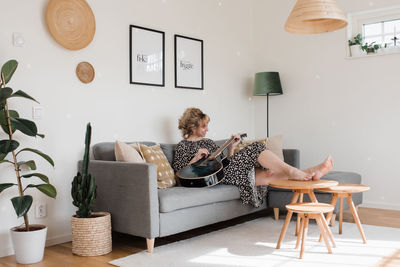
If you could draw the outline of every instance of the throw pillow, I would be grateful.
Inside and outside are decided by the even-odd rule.
[[[152,163],[157,165],[157,180],[158,188],[166,188],[174,186],[176,184],[174,172],[161,148],[159,144],[149,147],[145,145],[140,144],[140,149],[143,154],[144,158],[147,163]]]
[[[115,143],[115,156],[117,161],[129,162],[134,163],[143,163],[145,162],[140,153],[137,151],[137,147],[138,147],[137,143],[130,144],[130,145],[123,142],[117,141]]]
[[[243,141],[239,144],[237,146],[234,151],[234,153],[236,153],[247,146],[253,143],[254,142],[258,142],[262,143],[267,146],[266,147],[283,161],[284,160],[282,146],[282,135],[278,135],[280,136],[273,136],[268,138],[256,140]]]

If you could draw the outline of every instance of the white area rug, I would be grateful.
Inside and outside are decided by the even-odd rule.
[[[375,266],[384,257],[388,257],[400,248],[400,229],[396,228],[362,225],[367,239],[367,244],[363,244],[356,225],[352,223],[343,223],[343,235],[338,235],[338,222],[336,222],[333,232],[337,247],[333,249],[333,254],[328,254],[323,241],[318,243],[319,233],[318,228],[314,220],[310,220],[309,229],[303,259],[299,259],[299,250],[295,249],[296,238],[294,234],[295,221],[291,222],[280,250],[275,249],[283,223],[282,219],[275,221],[271,218],[260,218],[255,220],[185,240],[154,248],[154,253],[150,254],[144,251],[120,259],[114,260],[108,263],[118,266],[136,266],[189,267],[212,266],[218,267],[239,266],[269,266],[319,266],[358,266],[362,267],[369,266]]]

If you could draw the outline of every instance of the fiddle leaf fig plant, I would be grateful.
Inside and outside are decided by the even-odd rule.
[[[9,188],[17,186],[19,195],[11,199],[12,204],[18,217],[24,216],[25,230],[29,232],[29,222],[27,214],[33,202],[33,196],[26,194],[26,190],[35,188],[51,198],[55,198],[57,194],[55,187],[49,183],[49,178],[44,174],[36,172],[36,162],[33,160],[19,160],[20,155],[28,153],[33,153],[39,156],[54,167],[54,163],[50,156],[34,148],[22,148],[19,142],[15,138],[14,132],[19,131],[28,136],[34,137],[38,136],[44,139],[44,135],[38,133],[37,127],[34,122],[20,117],[18,112],[9,108],[9,101],[16,97],[28,99],[39,103],[32,97],[20,90],[14,92],[13,89],[7,86],[17,68],[18,64],[17,60],[9,60],[1,67],[0,100],[0,126],[4,133],[0,135],[0,164],[9,164],[14,169],[16,178],[16,183],[0,183],[0,193]],[[38,184],[31,182],[33,176],[42,181]],[[25,181],[30,184],[25,185]]]

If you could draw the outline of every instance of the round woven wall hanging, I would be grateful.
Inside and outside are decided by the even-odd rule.
[[[93,67],[90,63],[86,62],[80,62],[77,67],[76,70],[76,74],[80,81],[84,83],[89,83],[93,81],[95,74],[95,72]]]
[[[53,37],[59,44],[68,49],[73,50],[81,49],[87,46],[93,39],[95,32],[95,17],[90,7],[85,0],[50,0],[50,1],[47,7],[46,16],[46,22],[50,32]]]

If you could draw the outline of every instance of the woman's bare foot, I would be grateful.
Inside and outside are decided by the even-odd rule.
[[[315,177],[315,174],[311,172],[310,173],[308,172],[303,171],[296,168],[290,168],[288,175],[290,180],[301,180],[299,181],[311,180],[314,175]]]
[[[303,171],[310,174],[314,173],[313,177],[312,175],[312,180],[320,180],[321,177],[330,171],[333,167],[333,158],[330,156],[328,156],[322,163],[316,166],[310,168],[306,170]]]

